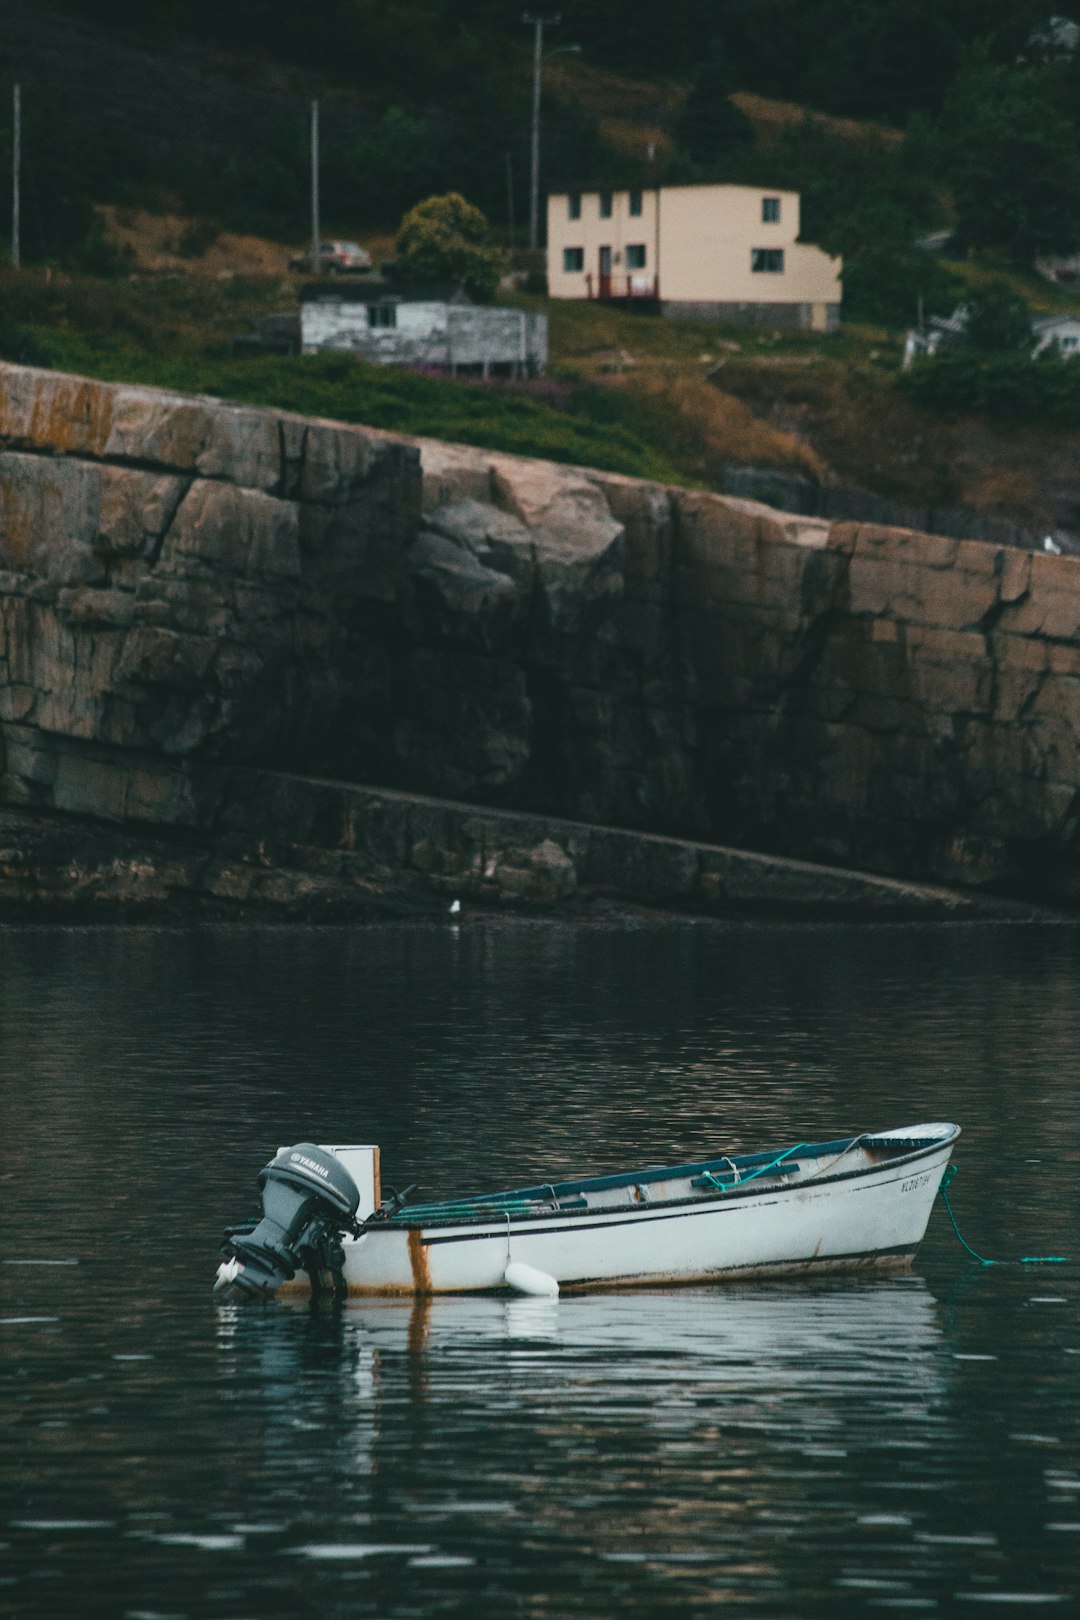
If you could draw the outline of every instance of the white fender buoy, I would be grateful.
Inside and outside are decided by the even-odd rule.
[[[504,1273],[504,1280],[507,1286],[516,1292],[529,1296],[555,1298],[559,1296],[559,1284],[555,1278],[541,1270],[520,1262],[509,1262]]]

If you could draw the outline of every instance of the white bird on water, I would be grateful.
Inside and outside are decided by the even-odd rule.
[[[451,903],[449,909],[449,914],[456,917],[461,913],[461,903],[459,899],[454,899]]]

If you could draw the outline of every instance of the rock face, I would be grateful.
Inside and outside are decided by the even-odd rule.
[[[716,841],[936,882],[997,886],[1017,894],[1080,901],[1077,800],[1080,783],[1080,561],[891,529],[789,516],[747,501],[167,393],[0,365],[0,805],[15,811],[92,817],[210,839],[260,768],[385,786],[535,813]],[[557,900],[574,892],[581,870],[566,847],[545,836],[505,850],[485,892]],[[435,890],[455,882],[452,850],[410,851]]]

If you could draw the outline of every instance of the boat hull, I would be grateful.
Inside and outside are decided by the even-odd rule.
[[[371,1226],[359,1239],[345,1242],[344,1277],[349,1293],[358,1296],[439,1294],[503,1289],[511,1261],[552,1277],[564,1290],[697,1284],[763,1275],[906,1268],[921,1243],[957,1131],[951,1126],[948,1138],[863,1168],[778,1185],[735,1187],[718,1194],[569,1213],[553,1209],[543,1214],[486,1213],[459,1220],[397,1220]]]

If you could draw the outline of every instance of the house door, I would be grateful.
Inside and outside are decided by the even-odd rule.
[[[611,296],[612,286],[611,266],[612,262],[612,251],[609,245],[599,247],[599,286],[598,297],[607,298]]]

